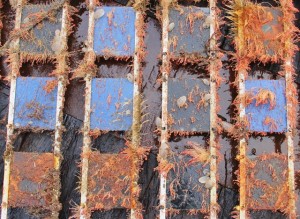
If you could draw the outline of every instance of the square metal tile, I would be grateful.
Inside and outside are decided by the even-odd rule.
[[[21,55],[27,57],[35,56],[39,55],[39,59],[44,57],[40,55],[45,55],[44,60],[47,57],[54,57],[55,53],[53,45],[54,40],[55,36],[59,36],[57,32],[61,30],[62,22],[62,8],[54,14],[48,18],[43,20],[40,24],[36,25],[29,34],[29,38],[21,38],[20,43],[20,47]],[[39,15],[37,14],[42,11],[47,11],[51,8],[51,4],[44,4],[40,5],[25,5],[22,11],[21,26],[25,26],[29,24],[31,20],[36,18],[34,17]]]
[[[209,99],[206,99],[209,97],[210,87],[204,83],[202,79],[190,78],[184,78],[182,79],[169,79],[168,84],[168,125],[170,131],[176,131],[199,132],[209,132],[210,128],[210,110]],[[185,103],[182,107],[178,102],[182,102],[178,99],[186,99]]]
[[[283,18],[283,14],[280,8],[272,7],[264,7],[260,5],[252,4],[248,5],[236,13],[240,13],[240,16],[236,22],[241,22],[240,26],[236,23],[237,28],[241,28],[240,31],[244,33],[244,37],[243,42],[238,42],[236,43],[244,45],[243,48],[244,55],[252,60],[256,59],[265,61],[268,60],[276,60],[279,58],[284,58],[285,48],[285,43],[284,35],[281,34],[284,30]],[[253,25],[253,20],[255,17],[259,17],[259,19],[255,20],[255,25]]]
[[[193,55],[194,56],[207,58],[207,48],[210,37],[210,31],[209,24],[206,20],[209,14],[209,8],[202,8],[191,6],[189,7],[180,7],[180,9],[171,9],[169,13],[169,20],[170,24],[174,22],[174,28],[169,30],[168,36],[170,44],[170,50],[172,58],[176,58]]]
[[[264,154],[256,156],[252,155],[247,163],[247,202],[248,208],[256,210],[284,210],[284,208],[288,206],[289,199],[288,192],[288,165],[287,161],[288,159],[286,155],[272,153],[274,154]]]
[[[129,7],[99,7],[94,10],[104,10],[104,15],[101,17],[95,20],[94,37],[94,49],[95,53],[99,56],[112,57],[126,57],[133,56],[135,48],[135,20],[136,14],[133,8]]]
[[[251,103],[246,107],[246,115],[250,124],[249,130],[257,132],[285,132],[287,129],[287,115],[286,108],[285,85],[285,80],[246,80],[245,83],[246,92],[247,96],[251,99]]]
[[[91,123],[90,125],[92,130],[94,129],[114,131],[123,131],[127,130],[131,128],[133,115],[132,116],[133,108],[133,84],[126,79],[122,78],[118,79],[108,78],[98,78],[92,80],[91,108],[92,109],[91,116]]]
[[[201,213],[207,213],[209,209],[210,197],[210,189],[206,187],[206,183],[199,182],[199,178],[209,176],[209,162],[208,164],[197,162],[189,165],[189,161],[193,158],[186,154],[182,154],[183,151],[193,148],[187,143],[189,140],[184,141],[174,142],[170,143],[171,147],[171,153],[168,158],[169,162],[174,164],[174,169],[170,170],[167,177],[167,209],[186,210],[200,210]],[[196,147],[204,147],[199,145]]]
[[[89,158],[88,186],[88,207],[92,210],[109,210],[115,208],[130,208],[130,188],[131,164],[130,160],[126,159],[126,155],[122,154],[102,154],[99,152],[92,152]]]
[[[47,83],[51,83],[57,79],[50,77],[17,77],[16,88],[15,108],[14,115],[14,125],[18,128],[34,128],[48,130],[55,130],[55,125],[57,93],[57,86],[52,89],[47,91]]]
[[[52,171],[54,171],[54,157],[52,153],[41,153],[43,154],[34,153],[14,152],[12,159],[10,179],[9,188],[9,198],[8,202],[9,206],[14,207],[39,207],[43,206],[46,207],[50,205],[53,197],[53,190],[54,184],[52,176],[53,176]]]

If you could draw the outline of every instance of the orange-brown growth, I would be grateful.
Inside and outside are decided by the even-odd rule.
[[[188,142],[188,145],[192,147],[189,149],[184,150],[184,151],[180,154],[189,156],[192,158],[188,163],[188,165],[191,165],[199,163],[204,164],[206,164],[209,160],[210,155],[209,151],[204,148],[204,147],[197,144],[193,142]]]
[[[269,126],[271,132],[275,132],[276,131],[278,127],[276,121],[268,116],[267,116],[264,121],[263,123],[265,123],[263,124]]]
[[[42,88],[48,93],[51,93],[57,86],[58,85],[58,81],[56,80],[49,80],[45,83],[47,84]]]
[[[88,203],[89,209],[94,210],[107,210],[118,207],[130,208],[130,176],[131,162],[126,159],[125,155],[119,154],[100,154],[100,152],[91,152],[89,159],[88,188],[89,193],[88,196]]]
[[[258,93],[256,94],[254,98],[256,101],[255,107],[256,106],[258,106],[262,104],[270,104],[270,110],[274,109],[274,108],[276,105],[276,98],[275,94],[271,91],[266,89],[260,89]]]

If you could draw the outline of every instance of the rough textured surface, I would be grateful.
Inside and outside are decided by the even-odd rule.
[[[89,193],[88,198],[88,206],[93,210],[109,210],[115,208],[130,208],[130,160],[126,159],[126,156],[121,154],[101,154],[98,152],[92,152],[89,158],[88,189]]]
[[[10,191],[9,201],[8,199],[9,206],[16,207],[43,207],[49,205],[52,199],[51,194],[51,189],[54,184],[51,175],[51,171],[53,171],[54,162],[54,157],[52,153],[45,153],[41,154],[33,153],[15,152],[13,156],[11,169],[10,182],[9,193]]]
[[[169,111],[168,120],[169,130],[172,131],[200,132],[209,132],[210,126],[210,111],[209,100],[206,95],[209,94],[209,86],[204,84],[202,79],[191,78],[187,78],[169,79],[168,84],[168,113]],[[186,99],[183,103],[182,99]]]
[[[249,128],[250,131],[263,132],[282,132],[286,131],[287,127],[286,99],[285,94],[285,80],[246,80],[245,85],[247,94],[250,95],[251,102],[246,108],[246,114],[250,125]],[[273,94],[275,99],[271,98]],[[266,92],[272,92],[268,94]]]
[[[111,56],[120,57],[133,56],[134,51],[135,47],[135,12],[133,8],[127,7],[102,7],[95,10],[104,9],[104,15],[95,21],[94,40],[94,50],[97,55],[102,56],[113,57]]]
[[[49,93],[46,91],[47,83],[55,81],[55,78],[37,77],[18,77],[17,80],[16,91],[15,106],[14,121],[14,125],[18,128],[25,128],[25,127],[48,130],[54,130],[55,126],[56,109],[57,93],[57,86],[54,86],[52,90]]]
[[[159,144],[157,134],[152,132],[156,129],[154,119],[161,114],[161,87],[157,80],[159,76],[160,61],[158,59],[161,47],[160,42],[160,23],[149,16],[146,20],[148,26],[146,38],[147,54],[143,77],[143,93],[146,98],[146,111],[149,122],[144,124],[142,131],[144,145],[153,147],[147,161],[143,165],[139,180],[142,190],[140,198],[143,204],[145,219],[154,219],[158,214],[158,192],[159,184],[158,173],[154,169],[157,165],[157,148]],[[61,170],[62,193],[60,200],[64,206],[60,215],[60,219],[68,219],[71,215],[71,209],[80,203],[80,196],[78,190],[78,178],[80,171],[78,166],[82,144],[82,136],[81,132],[83,115],[84,88],[82,80],[73,80],[68,87],[65,108],[64,124],[67,131],[63,134],[62,147],[63,159]],[[234,172],[238,167],[235,159],[237,142],[222,134],[222,144],[220,156],[222,159],[218,167],[220,171],[220,179],[218,189],[218,202],[221,207],[219,218],[224,219],[230,218],[233,207],[238,205],[238,187],[234,184],[235,176]],[[76,62],[82,58],[82,49],[86,35],[86,27],[88,18],[87,11],[84,1],[70,1],[75,6],[80,10],[76,19],[76,26],[74,34],[69,37],[69,49],[72,53],[71,60],[72,69],[76,68]],[[221,110],[218,114],[228,121],[232,118],[233,110],[229,105],[236,94],[236,90],[229,84],[235,80],[235,73],[228,68],[232,63],[228,61],[228,57],[224,57],[221,74],[226,80],[219,89]],[[27,132],[20,135],[15,151],[28,151],[49,152],[53,151],[51,133],[34,133]],[[124,133],[114,133],[110,132],[97,138],[93,143],[93,147],[104,153],[118,153],[122,148]],[[1,130],[0,141],[0,154],[3,154],[5,146],[5,117],[7,115],[9,87],[0,81],[0,119],[4,118],[0,125]],[[133,69],[127,63],[113,62],[100,60],[98,64],[99,76],[106,76],[117,75],[121,72],[124,76]],[[252,144],[268,153],[285,147],[282,135],[273,135],[264,137],[258,137],[252,140]],[[13,26],[14,12],[9,6],[8,0],[4,0],[3,4],[4,18],[4,31],[2,31],[2,42],[3,44]],[[97,211],[92,214],[92,218],[109,219],[113,218],[126,219],[129,213],[123,209],[114,209],[103,212]],[[269,218],[280,219],[286,218],[282,213],[269,211],[250,211],[252,218],[269,219]],[[254,72],[255,77],[270,79],[270,73],[276,74],[273,64],[261,67]],[[9,209],[10,218],[35,219],[38,217],[30,216],[23,208]],[[171,75],[199,74],[199,66],[188,66],[184,68],[173,69]],[[220,47],[227,51],[234,51],[229,37],[221,37]],[[184,211],[177,216],[171,218],[182,219],[200,218],[202,217],[188,215]],[[7,74],[8,70],[3,57],[1,61],[0,72],[2,76]],[[3,160],[0,159],[0,184],[2,187],[3,177]],[[297,133],[295,141],[297,152],[299,154],[299,133]],[[221,28],[223,35],[228,35],[228,24]],[[153,1],[150,9],[152,13],[157,2]],[[299,72],[299,55],[296,59],[297,72]],[[197,5],[207,7],[206,2],[202,1]],[[184,4],[189,4],[188,0],[180,2]],[[173,141],[180,141],[178,135]],[[42,64],[38,71],[44,70]],[[300,8],[300,2],[294,1]],[[30,69],[25,66],[24,71]],[[37,147],[37,145],[44,145],[44,147]],[[298,183],[297,192],[300,189]],[[111,149],[110,145],[116,146]],[[299,165],[299,155],[297,161]]]
[[[180,9],[171,9],[169,15],[170,22],[169,31],[168,35],[170,43],[170,51],[173,58],[177,58],[181,56],[194,55],[198,57],[207,57],[207,45],[210,37],[209,33],[210,29],[209,30],[210,21],[206,20],[209,13],[209,8],[189,7],[180,7]],[[174,23],[174,27],[175,28],[171,29],[172,23]]]
[[[169,173],[167,179],[167,209],[186,210],[192,210],[196,211],[199,210],[204,213],[208,213],[210,196],[209,189],[205,189],[205,183],[200,183],[198,178],[205,176],[209,170],[209,164],[203,163],[199,163],[189,164],[190,157],[182,154],[183,150],[191,148],[187,145],[188,141],[192,141],[196,143],[206,143],[201,137],[194,137],[192,138],[184,138],[179,141],[175,142],[171,142],[171,154],[169,158],[169,162],[174,163],[174,168]]]
[[[131,126],[132,122],[133,104],[133,84],[126,79],[105,79],[92,79],[91,111],[91,129],[95,129],[104,130],[111,131],[109,130],[119,131],[128,130]]]
[[[273,210],[275,211],[279,209],[284,210],[286,207],[287,209],[289,197],[287,193],[288,189],[288,184],[286,180],[288,177],[287,155],[271,154],[263,154],[258,156],[252,156],[247,164],[247,168],[248,170],[247,174],[248,192],[247,200],[247,204],[250,209],[259,210]]]
[[[35,27],[33,29],[30,33],[30,37],[28,39],[24,39],[20,40],[20,49],[22,53],[32,55],[54,55],[54,52],[51,47],[56,34],[56,30],[61,30],[61,26],[62,10],[59,10],[57,13],[45,20]],[[39,12],[43,11],[47,11],[50,9],[50,5],[29,5],[25,7],[22,12],[22,25],[26,25],[32,17],[32,20]]]

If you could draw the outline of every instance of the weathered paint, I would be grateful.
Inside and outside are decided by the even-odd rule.
[[[285,85],[285,80],[246,80],[245,85],[246,89],[246,93],[250,93],[254,95],[258,93],[260,89],[268,90],[274,93],[276,98],[276,104],[274,108],[270,107],[270,103],[257,105],[255,100],[252,101],[251,104],[246,107],[246,114],[248,118],[250,125],[249,130],[259,132],[283,132],[287,130],[287,117],[286,108]],[[270,124],[265,124],[264,122],[267,117],[273,119],[276,123],[277,129],[272,128]]]
[[[129,7],[101,7],[105,12],[103,16],[95,20],[94,39],[94,50],[97,55],[101,56],[118,57],[122,57],[133,56],[135,48],[135,21],[136,13],[133,8]],[[97,10],[98,8],[94,9]]]
[[[57,90],[57,86],[49,93],[45,92],[45,87],[48,81],[56,80],[55,78],[49,77],[41,78],[43,77],[17,77],[16,92],[15,106],[14,117],[14,125],[18,128],[22,128],[26,127],[42,129],[53,130],[55,127],[56,110]]]
[[[132,123],[132,119],[133,105],[132,101],[133,97],[133,84],[126,79],[99,78],[95,79],[92,79],[91,109],[91,129],[108,130],[127,130],[131,127]]]
[[[13,156],[12,161],[10,180],[9,191],[11,194],[8,201],[10,207],[45,207],[51,204],[52,198],[51,193],[55,191],[51,188],[53,188],[55,184],[52,177],[52,172],[54,169],[54,157],[52,153],[45,153],[41,154],[35,153],[15,152]]]

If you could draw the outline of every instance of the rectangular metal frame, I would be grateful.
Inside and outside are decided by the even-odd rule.
[[[168,131],[168,84],[169,72],[171,64],[170,62],[169,39],[169,14],[170,2],[168,1],[161,0],[162,3],[162,65],[161,69],[162,73],[162,119],[161,142],[159,150],[159,156],[163,159],[167,159],[169,129]],[[217,99],[217,83],[215,79],[217,72],[215,72],[215,64],[212,60],[209,64],[210,82],[210,92],[211,96],[210,101],[210,145],[209,149],[210,153],[210,177],[213,185],[210,191],[210,213],[209,217],[213,219],[217,218],[217,154],[218,135],[216,132],[217,107],[216,103]],[[216,43],[216,37],[215,32],[217,27],[216,0],[209,0],[210,15],[212,20],[210,23],[210,43],[209,45],[210,51],[215,51],[217,46]],[[166,205],[167,185],[166,172],[160,172],[160,189],[159,200],[160,204],[159,219],[166,219],[167,213]],[[209,57],[213,56],[209,53]]]
[[[88,212],[88,180],[89,158],[84,155],[91,153],[91,139],[90,135],[91,127],[91,104],[92,80],[93,76],[89,72],[85,77],[85,81],[86,85],[85,90],[85,111],[83,133],[83,142],[81,168],[81,183],[80,192],[81,196],[80,207],[80,218],[85,219],[89,217]],[[143,48],[139,48],[141,44],[141,36],[139,35],[137,30],[135,33],[134,45],[135,44],[133,64],[133,108],[132,135],[131,133],[132,141],[130,145],[131,149],[136,151],[140,145],[140,131],[139,127],[141,123],[141,82],[142,78],[141,71],[141,53]],[[132,191],[137,184],[138,178],[138,167],[131,168],[130,199],[130,218],[133,219],[137,218],[140,212],[137,209],[138,197],[134,196]],[[94,20],[96,4],[94,0],[89,0],[89,23],[88,27],[87,50],[88,52],[93,53],[94,44],[95,18]],[[139,22],[143,22],[144,19],[142,11],[136,11],[135,16],[135,23]],[[95,62],[95,56],[89,55],[87,60],[88,64],[93,65]]]
[[[9,112],[8,114],[7,137],[6,150],[6,154],[4,158],[5,167],[4,168],[3,194],[2,201],[1,218],[6,219],[8,215],[7,216],[7,212],[9,204],[8,202],[10,193],[9,192],[11,164],[13,153],[13,147],[14,139],[13,137],[15,129],[13,121],[14,121],[15,100],[16,94],[16,82],[18,75],[20,75],[19,71],[20,61],[20,39],[18,38],[13,41],[11,46],[19,51],[18,53],[10,54],[12,57],[12,68],[10,86]],[[66,74],[57,77],[58,83],[57,94],[56,115],[55,119],[54,142],[54,150],[53,154],[54,158],[54,167],[55,171],[60,171],[60,167],[61,159],[62,155],[60,150],[63,130],[64,129],[62,124],[63,116],[64,96],[67,82],[68,78],[67,78]],[[64,2],[62,15],[61,38],[63,43],[67,46],[67,28],[68,24],[67,17],[68,4]],[[15,25],[15,30],[20,29],[21,25],[22,9],[24,5],[22,0],[18,0],[16,12]],[[58,60],[57,69],[64,69],[67,64],[65,58]],[[53,202],[59,202],[60,191],[58,187],[54,192]],[[59,212],[57,211],[50,212],[54,218],[58,218]]]

